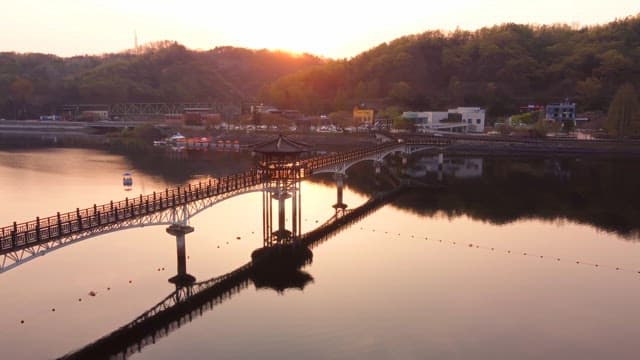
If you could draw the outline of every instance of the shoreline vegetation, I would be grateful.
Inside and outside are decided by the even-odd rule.
[[[442,150],[449,154],[490,155],[549,155],[554,156],[562,154],[590,154],[624,156],[640,156],[640,141],[608,139],[604,140],[579,140],[567,138],[532,138],[483,135],[448,135],[455,142]],[[60,147],[96,148],[121,153],[157,153],[163,150],[153,146],[153,141],[167,136],[171,132],[159,130],[151,126],[142,127],[103,134],[64,129],[44,131],[40,129],[23,129],[19,131],[0,131],[0,149]],[[317,151],[343,151],[375,144],[379,141],[372,133],[343,133],[329,134],[301,132],[287,134],[298,140],[309,144]],[[243,148],[278,136],[279,132],[210,131],[183,129],[179,130],[190,136],[207,136],[215,141],[222,140],[238,141]],[[407,133],[408,138],[415,135]]]

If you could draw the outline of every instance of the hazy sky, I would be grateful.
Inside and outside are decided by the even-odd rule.
[[[640,13],[640,0],[538,0],[532,1],[510,0],[460,0],[418,1],[414,0],[370,1],[238,0],[220,1],[170,0],[0,0],[0,51],[35,52],[53,53],[64,56],[115,52],[133,47],[135,30],[140,44],[160,40],[175,40],[190,48],[205,49],[226,45],[254,48],[282,49],[297,52],[308,52],[329,57],[349,57],[378,44],[404,35],[439,29],[450,30],[457,28],[470,30],[506,22],[543,24],[560,23],[588,25],[604,23],[620,18]]]

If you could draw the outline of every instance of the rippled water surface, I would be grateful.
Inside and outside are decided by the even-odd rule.
[[[637,338],[640,333],[640,251],[638,232],[640,167],[635,159],[446,158],[439,183],[436,157],[428,155],[411,159],[406,169],[389,159],[390,168],[413,178],[414,183],[445,185],[412,190],[313,247],[313,261],[300,270],[308,282],[279,291],[248,280],[207,306],[196,309],[180,323],[156,324],[130,356],[142,359],[211,359],[283,358],[338,359],[638,359]],[[3,359],[57,358],[76,351],[117,330],[160,302],[177,288],[167,280],[176,274],[176,241],[162,226],[137,227],[90,238],[35,258],[0,274],[0,346]],[[122,156],[84,149],[0,151],[0,219],[3,225],[149,193],[179,184],[182,178],[145,168]],[[260,192],[250,192],[220,202],[189,220],[195,231],[186,236],[187,272],[200,281],[223,275],[250,261],[252,251],[263,245],[263,198]],[[337,197],[334,178],[327,174],[301,183],[301,221],[303,234],[332,217]],[[343,200],[352,209],[366,202],[371,195],[392,185],[393,176],[376,176],[371,163],[363,163],[349,170]],[[133,172],[134,188],[126,192],[120,178],[127,170]],[[222,154],[208,164],[212,169],[229,167]],[[203,174],[186,170],[185,180],[207,179]]]

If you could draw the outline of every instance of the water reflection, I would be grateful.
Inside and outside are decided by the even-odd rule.
[[[495,224],[504,224],[523,219],[564,220],[591,225],[605,231],[612,232],[630,239],[637,239],[640,233],[640,186],[640,171],[636,159],[580,158],[502,158],[458,158],[445,161],[445,187],[438,193],[418,191],[404,197],[395,206],[426,216],[433,216],[441,212],[450,217],[467,215],[474,219],[485,221]],[[434,176],[434,157],[421,157],[412,164],[421,164],[409,168],[418,170],[408,172],[413,176]],[[354,179],[356,188],[367,189],[366,178]]]
[[[441,166],[438,157],[440,156],[424,156],[413,160],[407,170],[407,175],[415,178],[424,177],[431,173],[436,174],[441,171],[446,176],[457,178],[475,178],[483,176],[483,158],[452,158],[444,159]]]
[[[47,338],[56,345],[44,345],[38,354],[22,358],[40,358],[64,353],[82,341],[89,342],[127,322],[168,293],[156,310],[170,303],[180,304],[126,329],[93,344],[96,359],[112,354],[133,354],[252,285],[269,291],[244,291],[242,299],[216,311],[208,320],[195,323],[140,356],[149,358],[192,357],[259,357],[261,351],[272,357],[300,357],[311,354],[329,358],[337,348],[351,358],[472,357],[495,358],[552,357],[556,355],[530,349],[561,348],[565,358],[589,357],[592,349],[619,358],[633,358],[634,305],[638,299],[636,272],[622,273],[613,269],[578,266],[564,258],[637,269],[637,246],[574,224],[561,227],[534,221],[519,222],[511,226],[488,226],[529,218],[552,220],[567,218],[600,227],[602,221],[614,229],[637,229],[637,163],[629,159],[579,158],[484,158],[482,162],[483,177],[459,178],[450,173],[443,176],[443,187],[433,191],[414,190],[359,225],[370,231],[347,230],[341,239],[321,248],[300,248],[299,256],[265,274],[252,271],[205,280],[213,274],[224,273],[238,265],[262,240],[236,242],[225,249],[213,250],[223,231],[229,236],[261,229],[258,223],[250,229],[241,223],[216,222],[216,216],[203,215],[197,229],[210,222],[208,232],[186,235],[184,256],[191,255],[184,263],[184,274],[196,274],[195,282],[166,283],[181,272],[180,261],[174,266],[174,239],[160,231],[172,250],[154,244],[152,251],[143,240],[153,229],[122,235],[130,253],[145,253],[156,250],[153,261],[122,263],[118,278],[124,283],[133,278],[135,284],[116,294],[119,285],[101,274],[73,275],[88,262],[110,252],[99,250],[100,240],[66,248],[71,252],[84,248],[82,260],[66,272],[51,266],[53,277],[41,276],[50,269],[40,264],[75,264],[65,251],[4,276],[5,340],[7,351],[17,353]],[[349,189],[372,195],[404,180],[400,158],[390,158],[377,178],[371,163],[360,164],[346,173]],[[334,174],[313,180],[335,187],[313,186],[319,193],[305,192],[303,218],[321,221],[341,206],[332,209],[330,204],[356,204],[352,191],[345,191],[345,198],[340,202]],[[83,293],[102,284],[114,286],[108,297],[100,295],[75,307],[61,308],[78,288]],[[468,249],[466,243],[544,254],[544,259]],[[233,210],[260,219],[260,197],[246,197]],[[373,353],[359,341],[367,337],[371,344],[397,351]],[[155,271],[156,266],[167,266],[160,253],[170,254],[172,274]],[[119,176],[128,166],[111,171],[119,196],[123,194]],[[442,246],[431,241],[432,236],[459,242],[459,246]],[[45,312],[26,318],[28,326],[17,325],[22,315],[45,307]],[[305,288],[304,296],[278,297],[276,293]],[[157,277],[142,283],[134,272],[147,270]],[[192,240],[202,233],[213,240],[207,246]],[[309,216],[314,203],[323,205],[322,216]],[[20,273],[25,287],[37,289],[20,297]],[[291,199],[285,199],[285,219],[290,219]],[[413,233],[430,237],[429,241],[408,238]],[[291,342],[265,337],[276,332]],[[438,178],[436,173],[430,172],[416,180]],[[64,195],[78,193],[76,181],[67,181],[74,189]],[[153,296],[149,284],[161,284]],[[553,261],[546,255],[558,255],[564,262]],[[144,174],[136,169],[136,186]],[[50,314],[49,302],[58,309]],[[288,221],[283,228],[294,231]],[[54,283],[50,289],[42,281]],[[456,158],[446,155],[443,162]],[[55,276],[68,281],[55,282]],[[278,213],[276,199],[273,214]],[[314,339],[306,343],[299,338]]]
[[[302,289],[313,281],[313,276],[300,269],[312,263],[313,257],[312,247],[328,239],[332,234],[349,226],[383,205],[400,193],[401,187],[376,197],[356,208],[346,211],[347,205],[335,207],[335,215],[313,230],[301,235],[286,228],[284,220],[285,215],[282,197],[277,198],[281,210],[275,213],[271,211],[273,199],[271,194],[282,194],[283,189],[300,189],[300,178],[295,177],[289,180],[278,179],[266,183],[263,192],[268,196],[263,196],[263,218],[266,224],[274,223],[271,218],[276,216],[279,227],[275,231],[269,226],[263,226],[265,243],[263,247],[253,251],[250,262],[226,274],[199,282],[187,272],[186,236],[194,230],[190,225],[174,224],[167,228],[167,233],[175,237],[176,241],[177,267],[177,274],[167,280],[175,285],[176,290],[155,306],[136,318],[131,322],[99,340],[63,357],[65,359],[124,358],[155,342],[210,309],[231,297],[252,284],[258,289],[271,289],[281,293],[288,289]],[[336,187],[337,194],[341,194],[343,183],[339,180]],[[300,213],[301,208],[293,205],[292,211]],[[294,228],[298,226],[294,220],[291,224]]]

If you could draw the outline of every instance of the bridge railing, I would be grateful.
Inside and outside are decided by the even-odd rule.
[[[108,203],[64,213],[58,213],[53,216],[42,218],[37,217],[35,220],[22,223],[18,223],[0,228],[0,251],[12,250],[27,247],[42,242],[54,240],[62,236],[111,224],[127,219],[156,212],[161,211],[193,201],[210,197],[253,186],[262,183],[264,176],[254,169],[245,172],[173,188],[168,188],[163,191],[131,198],[116,202],[112,201]]]
[[[341,163],[347,162],[371,155],[375,154],[388,149],[398,146],[398,143],[384,143],[379,145],[374,146],[342,153],[334,154],[313,158],[302,161],[302,164],[305,169],[311,173],[316,169]]]
[[[119,222],[128,219],[161,211],[197,200],[242,189],[260,184],[270,175],[254,169],[245,172],[173,188],[168,188],[163,191],[109,203],[64,213],[57,213],[56,215],[22,223],[15,222],[11,225],[0,228],[0,252],[6,252],[28,247],[36,244],[54,240],[64,236],[101,227]],[[352,161],[387,151],[405,144],[426,145],[447,145],[449,140],[445,139],[432,138],[430,139],[412,140],[405,143],[399,142],[388,142],[374,146],[337,154],[322,156],[304,160],[295,164],[295,168],[301,169],[301,178],[311,174],[315,169]]]
[[[383,152],[392,148],[404,145],[422,145],[445,146],[451,144],[451,139],[433,137],[431,138],[413,139],[401,142],[387,142],[374,146],[342,153],[328,155],[304,160],[302,163],[307,172],[312,173],[314,169],[316,169],[337,164],[349,162],[355,160],[382,152]]]

